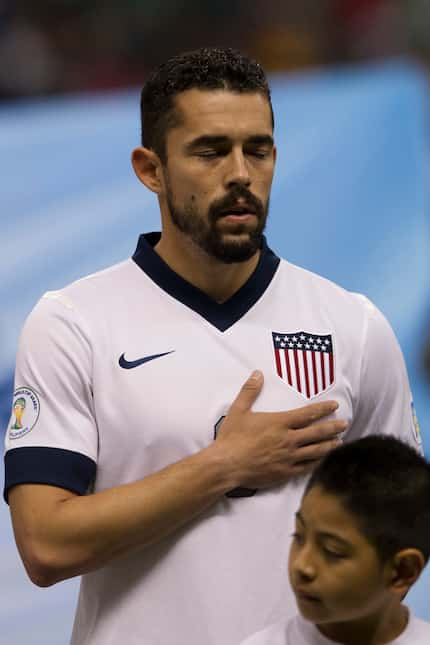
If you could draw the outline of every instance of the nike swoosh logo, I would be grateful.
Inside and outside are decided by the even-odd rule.
[[[151,361],[174,352],[175,350],[170,351],[158,354],[151,355],[140,358],[133,361],[129,361],[125,359],[125,354],[123,353],[120,357],[118,362],[120,367],[126,369],[131,369],[139,366],[143,364]]]

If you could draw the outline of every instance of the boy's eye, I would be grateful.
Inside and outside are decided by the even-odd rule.
[[[328,559],[335,560],[339,560],[344,558],[345,556],[344,554],[333,550],[326,547],[323,547],[323,551],[326,558]]]

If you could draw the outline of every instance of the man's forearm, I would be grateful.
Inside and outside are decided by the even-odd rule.
[[[115,558],[135,552],[161,540],[197,516],[217,501],[224,493],[238,484],[229,473],[220,451],[213,446],[136,482],[112,488],[86,496],[78,496],[59,488],[38,485],[24,484],[12,489],[9,497],[16,538],[24,563],[33,582],[41,586],[47,586],[56,582],[97,569]]]

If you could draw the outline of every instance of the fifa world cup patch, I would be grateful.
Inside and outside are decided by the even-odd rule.
[[[38,420],[40,409],[40,403],[37,394],[30,387],[20,387],[14,392],[11,418],[8,427],[9,439],[18,439],[32,430]]]
[[[414,437],[417,443],[420,445],[422,444],[422,440],[421,435],[420,428],[416,412],[416,411],[413,400],[411,402],[412,427]]]
[[[275,365],[278,376],[299,393],[307,399],[311,399],[321,394],[334,384],[335,376],[334,353],[332,334],[318,334],[302,331],[296,332],[272,332]]]

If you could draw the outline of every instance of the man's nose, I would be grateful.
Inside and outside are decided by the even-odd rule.
[[[247,160],[242,150],[234,150],[234,148],[229,156],[225,180],[227,187],[240,184],[248,187],[251,183],[251,179]]]

